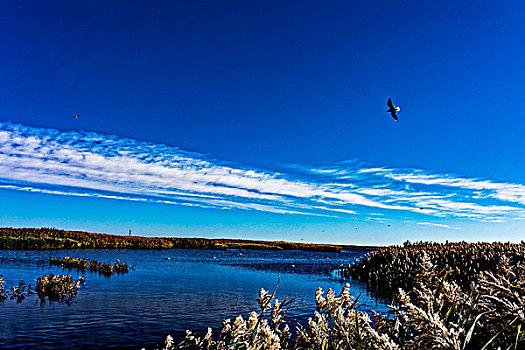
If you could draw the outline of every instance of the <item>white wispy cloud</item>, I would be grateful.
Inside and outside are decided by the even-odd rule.
[[[453,229],[457,229],[456,227],[452,227],[448,225],[444,224],[440,224],[427,222],[419,222],[416,224],[421,225],[432,226],[442,228]]]
[[[413,183],[429,185],[436,185],[483,191],[489,192],[485,195],[503,201],[513,202],[525,205],[525,186],[520,184],[503,183],[499,183],[487,180],[482,180],[465,178],[442,175],[415,173],[405,173],[387,172],[385,171],[384,175],[398,181],[405,181],[409,183]],[[479,192],[478,195],[482,196],[484,192]]]
[[[393,169],[386,167],[366,167],[358,162],[345,162],[332,166],[320,167],[294,166],[295,173],[279,173],[230,164],[164,145],[86,132],[64,132],[0,122],[0,188],[63,195],[152,202],[211,208],[249,210],[294,215],[315,215],[324,216],[361,215],[365,208],[369,216],[371,211],[405,211],[430,216],[463,218],[472,220],[497,221],[525,215],[525,185],[513,184],[427,173],[412,169]]]
[[[381,197],[383,203],[405,203],[410,206],[419,207],[422,213],[444,217],[448,216],[459,217],[490,222],[500,222],[505,218],[512,217],[517,218],[524,215],[525,195],[525,186],[520,184],[504,183],[481,179],[475,179],[445,174],[436,174],[417,169],[394,169],[386,167],[363,167],[354,162],[348,163],[344,171],[338,170],[338,166],[334,166],[310,169],[302,168],[314,175],[329,174],[333,178],[342,181],[349,179],[360,185],[355,191],[374,197]],[[328,172],[331,168],[335,171]]]

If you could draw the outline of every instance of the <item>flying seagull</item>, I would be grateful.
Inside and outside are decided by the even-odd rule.
[[[398,111],[400,111],[400,107],[395,107],[392,102],[391,99],[392,98],[389,98],[387,104],[389,106],[389,110],[386,111],[389,112],[390,112],[393,118],[397,121],[398,121],[398,119],[396,113]]]
[[[74,115],[73,118],[76,119],[80,117],[80,115]]]

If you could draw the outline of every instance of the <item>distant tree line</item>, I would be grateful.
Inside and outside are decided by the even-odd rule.
[[[192,238],[180,238],[172,237],[168,238],[150,237],[128,236],[63,230],[43,227],[44,228],[0,228],[0,249],[18,250],[59,249],[224,249],[283,250],[324,251],[341,251],[341,246],[332,245],[286,242],[278,242],[247,240]]]

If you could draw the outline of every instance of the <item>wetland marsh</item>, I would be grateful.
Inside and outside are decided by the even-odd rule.
[[[365,254],[365,250],[345,250],[340,252],[273,251],[251,250],[89,250],[77,249],[73,250],[0,250],[0,273],[7,288],[17,285],[21,279],[27,284],[47,273],[61,274],[68,273],[76,279],[85,274],[84,285],[71,305],[56,303],[36,304],[37,296],[29,296],[19,304],[9,299],[0,305],[0,311],[3,315],[0,330],[0,348],[7,349],[76,349],[83,348],[150,349],[163,342],[168,333],[175,338],[183,338],[186,329],[205,331],[207,327],[220,328],[222,320],[242,314],[246,316],[258,307],[255,299],[261,287],[273,292],[280,275],[280,282],[277,294],[280,298],[288,296],[296,300],[287,317],[291,320],[305,322],[315,307],[314,295],[317,288],[340,290],[346,283],[331,274],[331,270]],[[97,273],[83,272],[76,269],[67,270],[49,264],[50,257],[63,258],[67,256],[109,262],[118,259],[136,267],[134,272],[106,277]],[[360,295],[360,309],[386,310],[386,303],[368,294],[364,283],[351,283],[351,294]]]

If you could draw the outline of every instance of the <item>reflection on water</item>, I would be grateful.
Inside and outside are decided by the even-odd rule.
[[[56,303],[40,306],[35,295],[18,304],[9,300],[0,305],[0,349],[108,348],[129,349],[147,348],[162,343],[167,333],[179,338],[187,328],[203,332],[208,327],[219,328],[222,320],[257,310],[256,298],[261,287],[273,292],[280,276],[277,298],[281,300],[288,296],[296,300],[288,315],[290,319],[303,322],[314,313],[314,291],[321,286],[325,291],[331,287],[338,293],[346,283],[330,273],[332,269],[350,262],[367,252],[356,250],[334,253],[287,251],[282,252],[238,250],[223,251],[203,250],[167,250],[162,251],[120,250],[28,251],[0,251],[0,275],[3,275],[6,287],[16,286],[21,279],[28,284],[47,273],[62,274],[67,272],[56,266],[49,266],[49,257],[73,256],[111,262],[117,258],[136,266],[136,270],[124,275],[115,275],[109,278],[86,272],[86,282],[72,306]],[[386,310],[385,302],[374,298],[361,283],[351,282],[351,293],[356,296],[362,294],[359,300],[362,309]],[[77,278],[80,274],[73,269],[70,274]]]

